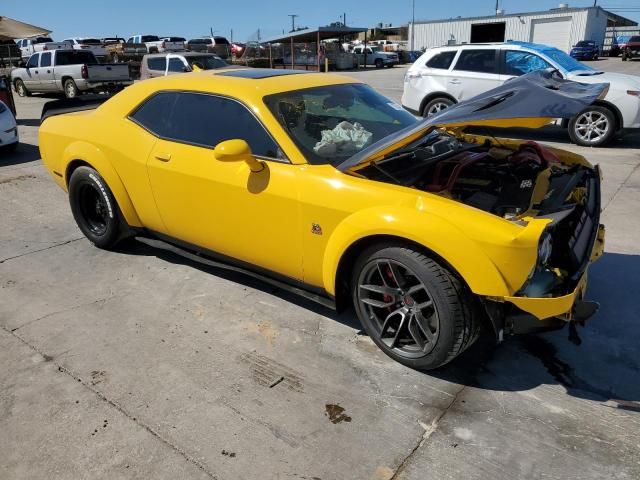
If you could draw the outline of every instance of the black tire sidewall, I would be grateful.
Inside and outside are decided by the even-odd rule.
[[[589,147],[601,147],[610,143],[616,134],[616,116],[609,108],[599,105],[595,105],[585,109],[574,117],[570,119],[568,126],[568,131],[571,141],[577,145]],[[581,140],[575,133],[575,125],[578,117],[588,111],[593,111],[604,114],[606,115],[610,124],[610,128],[606,135],[598,143],[588,143]]]
[[[77,224],[84,235],[96,246],[102,248],[111,248],[118,242],[122,230],[121,226],[122,224],[119,209],[116,200],[107,184],[97,171],[90,167],[82,166],[76,169],[71,176],[69,183],[69,200],[72,213]],[[80,188],[85,185],[89,185],[96,189],[105,200],[107,204],[109,212],[105,233],[101,235],[97,235],[92,231],[83,215],[80,202]]]
[[[428,112],[433,105],[437,103],[445,103],[447,104],[447,108],[451,106],[455,103],[450,99],[446,97],[436,97],[428,102],[425,106],[423,110],[423,115],[422,116],[426,118],[428,114]]]
[[[375,60],[374,64],[376,68],[383,68],[384,66],[383,61],[380,59],[376,59],[378,60]]]
[[[445,293],[445,288],[451,288],[450,283],[442,276],[435,272],[442,271],[442,267],[436,264],[437,268],[433,268],[434,262],[421,255],[414,256],[410,250],[402,247],[384,247],[370,249],[363,253],[354,266],[351,282],[351,295],[356,313],[365,331],[376,345],[387,355],[400,363],[412,368],[424,370],[436,368],[450,360],[450,354],[460,334],[459,327],[456,327],[456,317],[459,315],[451,301],[451,297]],[[390,348],[377,338],[376,329],[367,316],[358,301],[357,288],[360,274],[372,261],[383,258],[389,258],[401,264],[417,274],[431,295],[439,318],[439,334],[434,348],[426,356],[415,358],[408,358],[399,354]],[[433,264],[427,266],[424,260]]]

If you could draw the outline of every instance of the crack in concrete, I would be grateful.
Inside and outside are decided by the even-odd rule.
[[[122,298],[126,297],[130,295],[129,293],[121,295],[111,295],[107,297],[100,298],[95,300],[74,305],[57,311],[51,312],[36,318],[28,321],[10,330],[13,333],[22,328],[50,317],[55,315],[64,313],[83,307],[92,305],[97,304],[101,302],[106,303],[106,302],[116,298]]]
[[[396,469],[393,475],[389,480],[397,480],[406,467],[406,466],[413,456],[425,443],[436,430],[441,420],[449,411],[454,404],[455,404],[458,397],[466,387],[464,384],[453,396],[452,400],[432,422],[431,425],[427,425],[421,422],[418,423],[426,430],[416,445],[402,461]]]
[[[203,464],[184,450],[162,436],[161,434],[132,415],[123,407],[113,400],[109,398],[104,394],[87,383],[67,368],[59,364],[49,356],[17,334],[9,330],[4,326],[0,325],[0,328],[17,339],[46,360],[50,360],[52,364],[56,366],[58,371],[69,376],[77,382],[81,384],[100,399],[122,414],[128,419],[145,430],[154,437],[184,458],[187,461],[195,466],[208,476],[211,480],[217,480],[218,477]]]
[[[0,260],[0,264],[4,263],[8,261],[12,260],[26,256],[36,253],[44,251],[61,246],[63,246],[71,243],[86,238],[83,236],[76,238],[70,240],[52,245],[48,247],[28,252],[10,257],[5,258]]]

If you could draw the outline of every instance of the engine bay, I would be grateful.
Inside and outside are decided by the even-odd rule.
[[[449,198],[504,218],[515,218],[527,212],[549,213],[564,207],[581,180],[578,170],[585,170],[581,165],[571,166],[563,164],[553,152],[532,142],[525,142],[515,149],[501,145],[498,141],[481,144],[463,142],[451,135],[441,132],[431,132],[430,134],[411,145],[363,168],[357,173],[371,179],[407,186]]]

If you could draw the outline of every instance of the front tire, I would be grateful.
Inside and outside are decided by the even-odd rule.
[[[82,233],[97,247],[105,249],[113,248],[118,242],[127,236],[128,229],[113,194],[104,180],[96,170],[87,166],[80,166],[72,173],[69,183],[69,200],[73,216]]]
[[[27,97],[31,96],[31,94],[24,84],[23,80],[17,79],[15,82],[15,89],[17,93],[20,97]]]
[[[569,135],[573,143],[581,146],[600,147],[609,143],[615,134],[616,126],[616,119],[614,113],[609,109],[602,106],[594,105],[585,109],[569,121],[568,130]]]
[[[355,309],[365,331],[384,353],[398,362],[415,369],[428,370],[437,368],[451,361],[475,341],[479,334],[478,322],[473,318],[470,295],[463,284],[449,271],[419,251],[400,245],[387,244],[375,246],[365,251],[356,262],[353,272],[351,286]]]
[[[380,69],[384,67],[384,65],[382,59],[376,59],[374,63],[375,64],[375,68]]]

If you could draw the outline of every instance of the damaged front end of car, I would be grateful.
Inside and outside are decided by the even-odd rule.
[[[479,296],[499,340],[505,335],[535,332],[571,326],[570,338],[576,342],[575,324],[584,322],[597,311],[598,304],[584,299],[589,264],[603,254],[604,246],[604,226],[600,225],[601,171],[579,155],[525,141],[498,139],[490,135],[469,134],[466,127],[543,126],[553,119],[570,117],[606,94],[608,84],[586,85],[559,79],[551,72],[538,72],[519,78],[470,101],[462,103],[422,122],[422,130],[417,126],[381,143],[349,160],[344,168],[356,175],[379,181],[400,185],[443,197],[502,218],[538,235],[537,254],[529,256],[528,273],[524,270],[515,250],[502,249],[500,268],[510,289],[509,295]],[[519,273],[507,278],[513,270]]]

